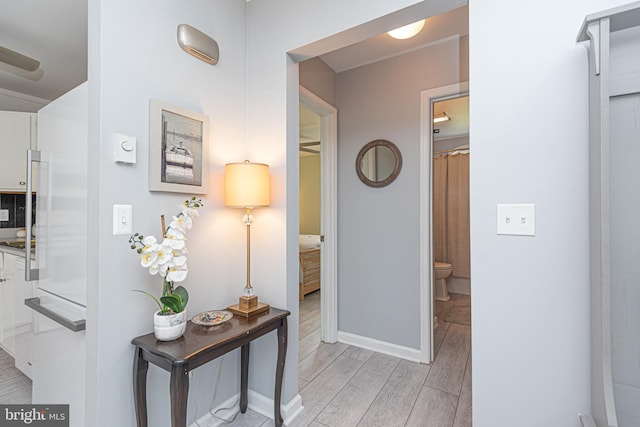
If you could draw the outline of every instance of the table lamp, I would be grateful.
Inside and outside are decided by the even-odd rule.
[[[250,229],[253,219],[251,208],[269,206],[269,165],[258,163],[252,163],[248,161],[239,163],[230,163],[225,166],[225,205],[229,207],[244,208],[243,222],[246,227],[246,248],[247,252],[246,281],[243,295],[239,297],[239,303],[228,307],[229,311],[240,316],[249,317],[269,310],[269,305],[259,302],[251,284],[250,271]]]

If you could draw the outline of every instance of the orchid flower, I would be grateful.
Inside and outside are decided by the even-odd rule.
[[[152,275],[158,274],[164,278],[162,297],[162,304],[159,303],[162,312],[175,311],[176,309],[183,310],[188,300],[188,294],[182,286],[174,287],[173,283],[184,281],[188,275],[186,237],[186,232],[192,228],[192,218],[199,216],[197,209],[203,205],[201,200],[193,197],[178,205],[179,213],[173,217],[161,243],[153,236],[143,236],[138,233],[132,235],[129,240],[132,249],[136,250],[139,255],[141,264]],[[169,301],[171,295],[175,292],[180,295],[175,305]],[[146,291],[140,291],[149,295]],[[169,304],[170,308],[165,304]]]
[[[185,280],[189,271],[186,268],[172,267],[167,271],[167,273],[166,277],[168,281],[175,282],[181,282]]]
[[[178,229],[173,228],[169,228],[166,234],[166,236],[162,244],[164,246],[170,247],[171,249],[175,249],[179,250],[185,247],[185,243],[186,237],[184,233]]]
[[[170,224],[170,229],[176,229],[182,231],[183,233],[192,228],[192,218],[188,215],[179,215],[177,216],[173,216],[173,220]]]

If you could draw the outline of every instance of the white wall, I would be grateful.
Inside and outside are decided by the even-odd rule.
[[[189,276],[184,283],[191,295],[188,311],[190,316],[206,309],[223,308],[235,302],[244,284],[245,231],[241,221],[242,211],[225,208],[223,200],[223,172],[225,162],[244,160],[246,154],[245,137],[246,86],[245,81],[245,3],[237,0],[194,0],[187,3],[164,0],[158,1],[90,0],[89,13],[90,154],[89,159],[90,228],[87,337],[88,343],[88,426],[135,426],[131,371],[134,347],[129,343],[133,337],[152,331],[153,301],[132,289],[142,289],[158,294],[162,284],[159,276],[151,276],[141,267],[135,254],[127,244],[128,236],[111,236],[112,204],[133,204],[133,229],[144,234],[160,235],[159,214],[176,214],[176,206],[188,195],[148,192],[149,120],[149,98],[155,98],[206,114],[210,120],[210,191],[189,235]],[[215,66],[208,65],[183,52],[176,42],[176,28],[179,23],[188,23],[215,38],[220,45],[220,62]],[[149,426],[169,426],[169,374],[156,368],[150,368],[148,382]],[[208,410],[215,382],[217,362],[197,370],[191,385],[188,409],[189,424],[194,420],[196,398],[200,416]],[[138,162],[134,166],[113,163],[111,139],[113,131],[137,136]],[[225,361],[217,403],[239,391],[238,354],[233,352]]]
[[[387,60],[337,74],[338,113],[338,222],[339,226],[338,245],[338,321],[339,331],[420,350],[420,311],[419,303],[420,285],[419,231],[420,116],[420,93],[425,90],[454,84],[468,79],[467,69],[460,70],[460,58],[468,56],[468,39],[454,39]],[[355,159],[363,146],[374,139],[386,139],[397,145],[403,158],[402,169],[397,179],[387,187],[373,188],[362,183],[356,174]],[[393,313],[393,322],[372,322],[370,313]]]
[[[473,353],[473,426],[517,425],[522,426],[579,426],[578,412],[590,413],[590,365],[588,231],[588,100],[586,51],[574,42],[585,15],[626,2],[611,0],[574,0],[561,2],[546,0],[528,4],[501,0],[488,0],[469,4],[470,46],[470,124],[473,153],[470,160],[471,180],[471,242]],[[536,237],[496,236],[496,203],[523,203],[536,203]]]

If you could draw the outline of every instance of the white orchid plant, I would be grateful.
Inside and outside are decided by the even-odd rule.
[[[163,239],[160,243],[154,236],[144,236],[138,233],[132,234],[129,240],[130,247],[138,253],[142,267],[147,268],[151,275],[159,274],[164,280],[162,295],[159,300],[150,293],[139,290],[138,291],[146,294],[152,298],[158,305],[162,314],[180,313],[185,309],[189,298],[187,290],[182,286],[174,287],[175,283],[184,282],[188,273],[187,261],[186,232],[192,228],[192,219],[199,215],[197,208],[203,206],[203,202],[194,196],[178,206],[179,213],[172,217],[169,227],[165,228],[164,216],[162,216]]]

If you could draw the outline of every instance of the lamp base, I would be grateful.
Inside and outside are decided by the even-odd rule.
[[[257,307],[258,303],[258,297],[255,295],[244,295],[239,297],[239,307],[243,309],[251,309]]]
[[[234,314],[243,317],[248,318],[255,315],[268,311],[271,305],[267,304],[258,302],[258,298],[256,295],[248,296],[239,296],[239,303],[228,307],[227,310],[231,311]]]

